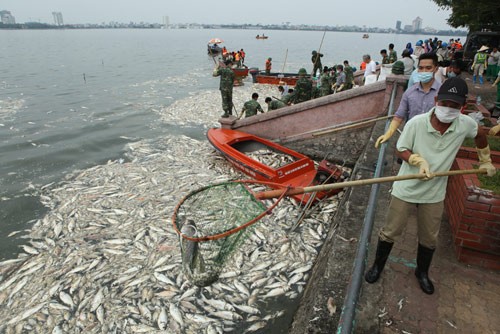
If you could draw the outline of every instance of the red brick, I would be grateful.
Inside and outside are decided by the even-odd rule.
[[[473,226],[470,226],[469,230],[471,233],[489,236],[495,238],[499,236],[499,232],[486,228],[477,227]]]
[[[462,239],[465,241],[474,241],[478,242],[481,240],[479,235],[468,232],[467,231],[459,230],[456,235],[457,240],[458,239]]]
[[[490,243],[478,242],[467,240],[462,240],[461,245],[462,247],[471,249],[479,251],[489,252],[493,252],[496,250],[495,249]]]
[[[477,218],[495,222],[496,221],[500,221],[500,215],[490,213],[486,212],[478,211],[472,211],[468,209],[465,210],[465,215],[469,216],[473,216]]]
[[[474,210],[481,211],[489,212],[491,207],[489,204],[485,204],[479,203],[475,201],[466,201],[465,206],[466,208]]]
[[[493,230],[495,230],[500,231],[500,222],[498,221],[496,222],[488,222],[487,221],[486,226],[489,228]]]
[[[477,202],[487,204],[494,206],[500,206],[500,196],[496,196],[493,192],[491,192],[491,196],[488,196],[484,194],[480,196],[479,197],[477,201]]]
[[[465,216],[462,216],[461,222],[468,225],[473,225],[478,227],[482,227],[486,226],[487,223],[488,222],[483,219],[477,218],[473,216],[463,215]]]
[[[500,205],[492,205],[490,212],[500,214]]]

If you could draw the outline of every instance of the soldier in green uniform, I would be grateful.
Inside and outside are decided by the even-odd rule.
[[[329,72],[327,67],[324,67],[322,75],[321,73],[320,82],[319,95],[320,97],[332,94],[331,83],[331,77],[330,72]]]
[[[394,63],[396,60],[397,62],[397,53],[394,49],[394,45],[395,44],[391,43],[389,45],[389,57],[388,61],[389,64]]]
[[[352,68],[349,64],[347,60],[345,60],[344,63],[344,72],[346,75],[346,82],[344,85],[344,89],[342,90],[347,90],[352,88],[354,83],[353,69]]]
[[[219,88],[221,92],[222,102],[222,108],[225,113],[220,116],[225,118],[232,114],[233,103],[232,101],[233,85],[235,77],[234,73],[231,68],[232,64],[232,60],[227,60],[225,66],[222,67],[220,63],[214,68],[213,75],[214,77],[221,76]]]
[[[279,100],[278,99],[274,100],[270,97],[266,97],[265,102],[267,105],[268,103],[268,112],[272,110],[275,110],[286,106],[286,105],[283,101]]]
[[[323,57],[323,54],[317,52],[316,50],[312,51],[312,55],[311,60],[313,64],[313,70],[311,74],[311,76],[315,76],[318,69],[319,70],[321,75],[322,68],[321,57]]]
[[[291,103],[291,99],[293,95],[294,91],[293,89],[289,89],[287,94],[283,96],[282,95],[281,101],[287,105],[290,105]]]
[[[242,109],[242,115],[245,114],[245,117],[250,117],[255,115],[259,112],[264,113],[264,112],[261,106],[257,101],[259,96],[256,92],[252,94],[252,99],[244,103],[244,105]]]
[[[306,68],[302,68],[298,71],[299,77],[296,83],[295,88],[290,101],[295,104],[306,101],[310,100],[312,96],[312,83],[310,79],[306,77],[307,73]]]

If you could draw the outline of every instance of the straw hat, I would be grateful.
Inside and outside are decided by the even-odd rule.
[[[488,47],[484,45],[482,46],[481,47],[478,51],[479,52],[481,52],[486,51],[490,48]]]

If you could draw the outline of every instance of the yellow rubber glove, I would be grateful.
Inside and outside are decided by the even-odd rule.
[[[497,124],[497,125],[491,128],[488,134],[492,136],[495,136],[500,130],[500,124]]]
[[[496,168],[493,166],[492,161],[490,155],[490,150],[489,146],[485,146],[487,147],[481,149],[477,147],[477,152],[479,159],[480,164],[479,169],[486,169],[487,171],[487,176],[491,177],[495,175],[496,173]]]
[[[409,165],[418,166],[419,168],[419,172],[420,174],[424,174],[427,176],[422,180],[429,180],[433,178],[434,176],[435,175],[431,174],[429,165],[427,161],[422,157],[418,154],[411,154],[408,160]]]
[[[381,144],[388,141],[396,131],[399,126],[401,122],[401,120],[394,118],[391,122],[389,128],[386,133],[378,138],[375,144],[375,148],[378,148],[380,144]]]

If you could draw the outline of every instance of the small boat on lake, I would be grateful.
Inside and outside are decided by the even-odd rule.
[[[285,85],[294,86],[299,78],[298,73],[274,73],[272,72],[268,74],[264,71],[258,71],[250,71],[254,83],[266,84],[279,85]]]
[[[313,160],[304,155],[273,142],[241,131],[227,129],[213,128],[208,130],[207,137],[210,143],[236,168],[256,180],[276,183],[283,186],[302,187],[320,184],[326,181],[330,183],[341,181],[344,177],[342,167],[333,164],[325,160],[320,163],[317,170]],[[337,189],[332,191],[315,193],[315,199],[320,199],[342,191]],[[311,193],[292,196],[305,204],[310,198]]]
[[[214,56],[218,55],[222,52],[222,48],[215,44],[213,45],[207,45],[207,53],[210,55]]]
[[[262,35],[258,35],[257,34],[256,39],[268,39],[268,36],[266,36],[263,34]]]
[[[362,38],[364,39],[368,39],[369,37],[369,35],[367,34],[363,34]]]

